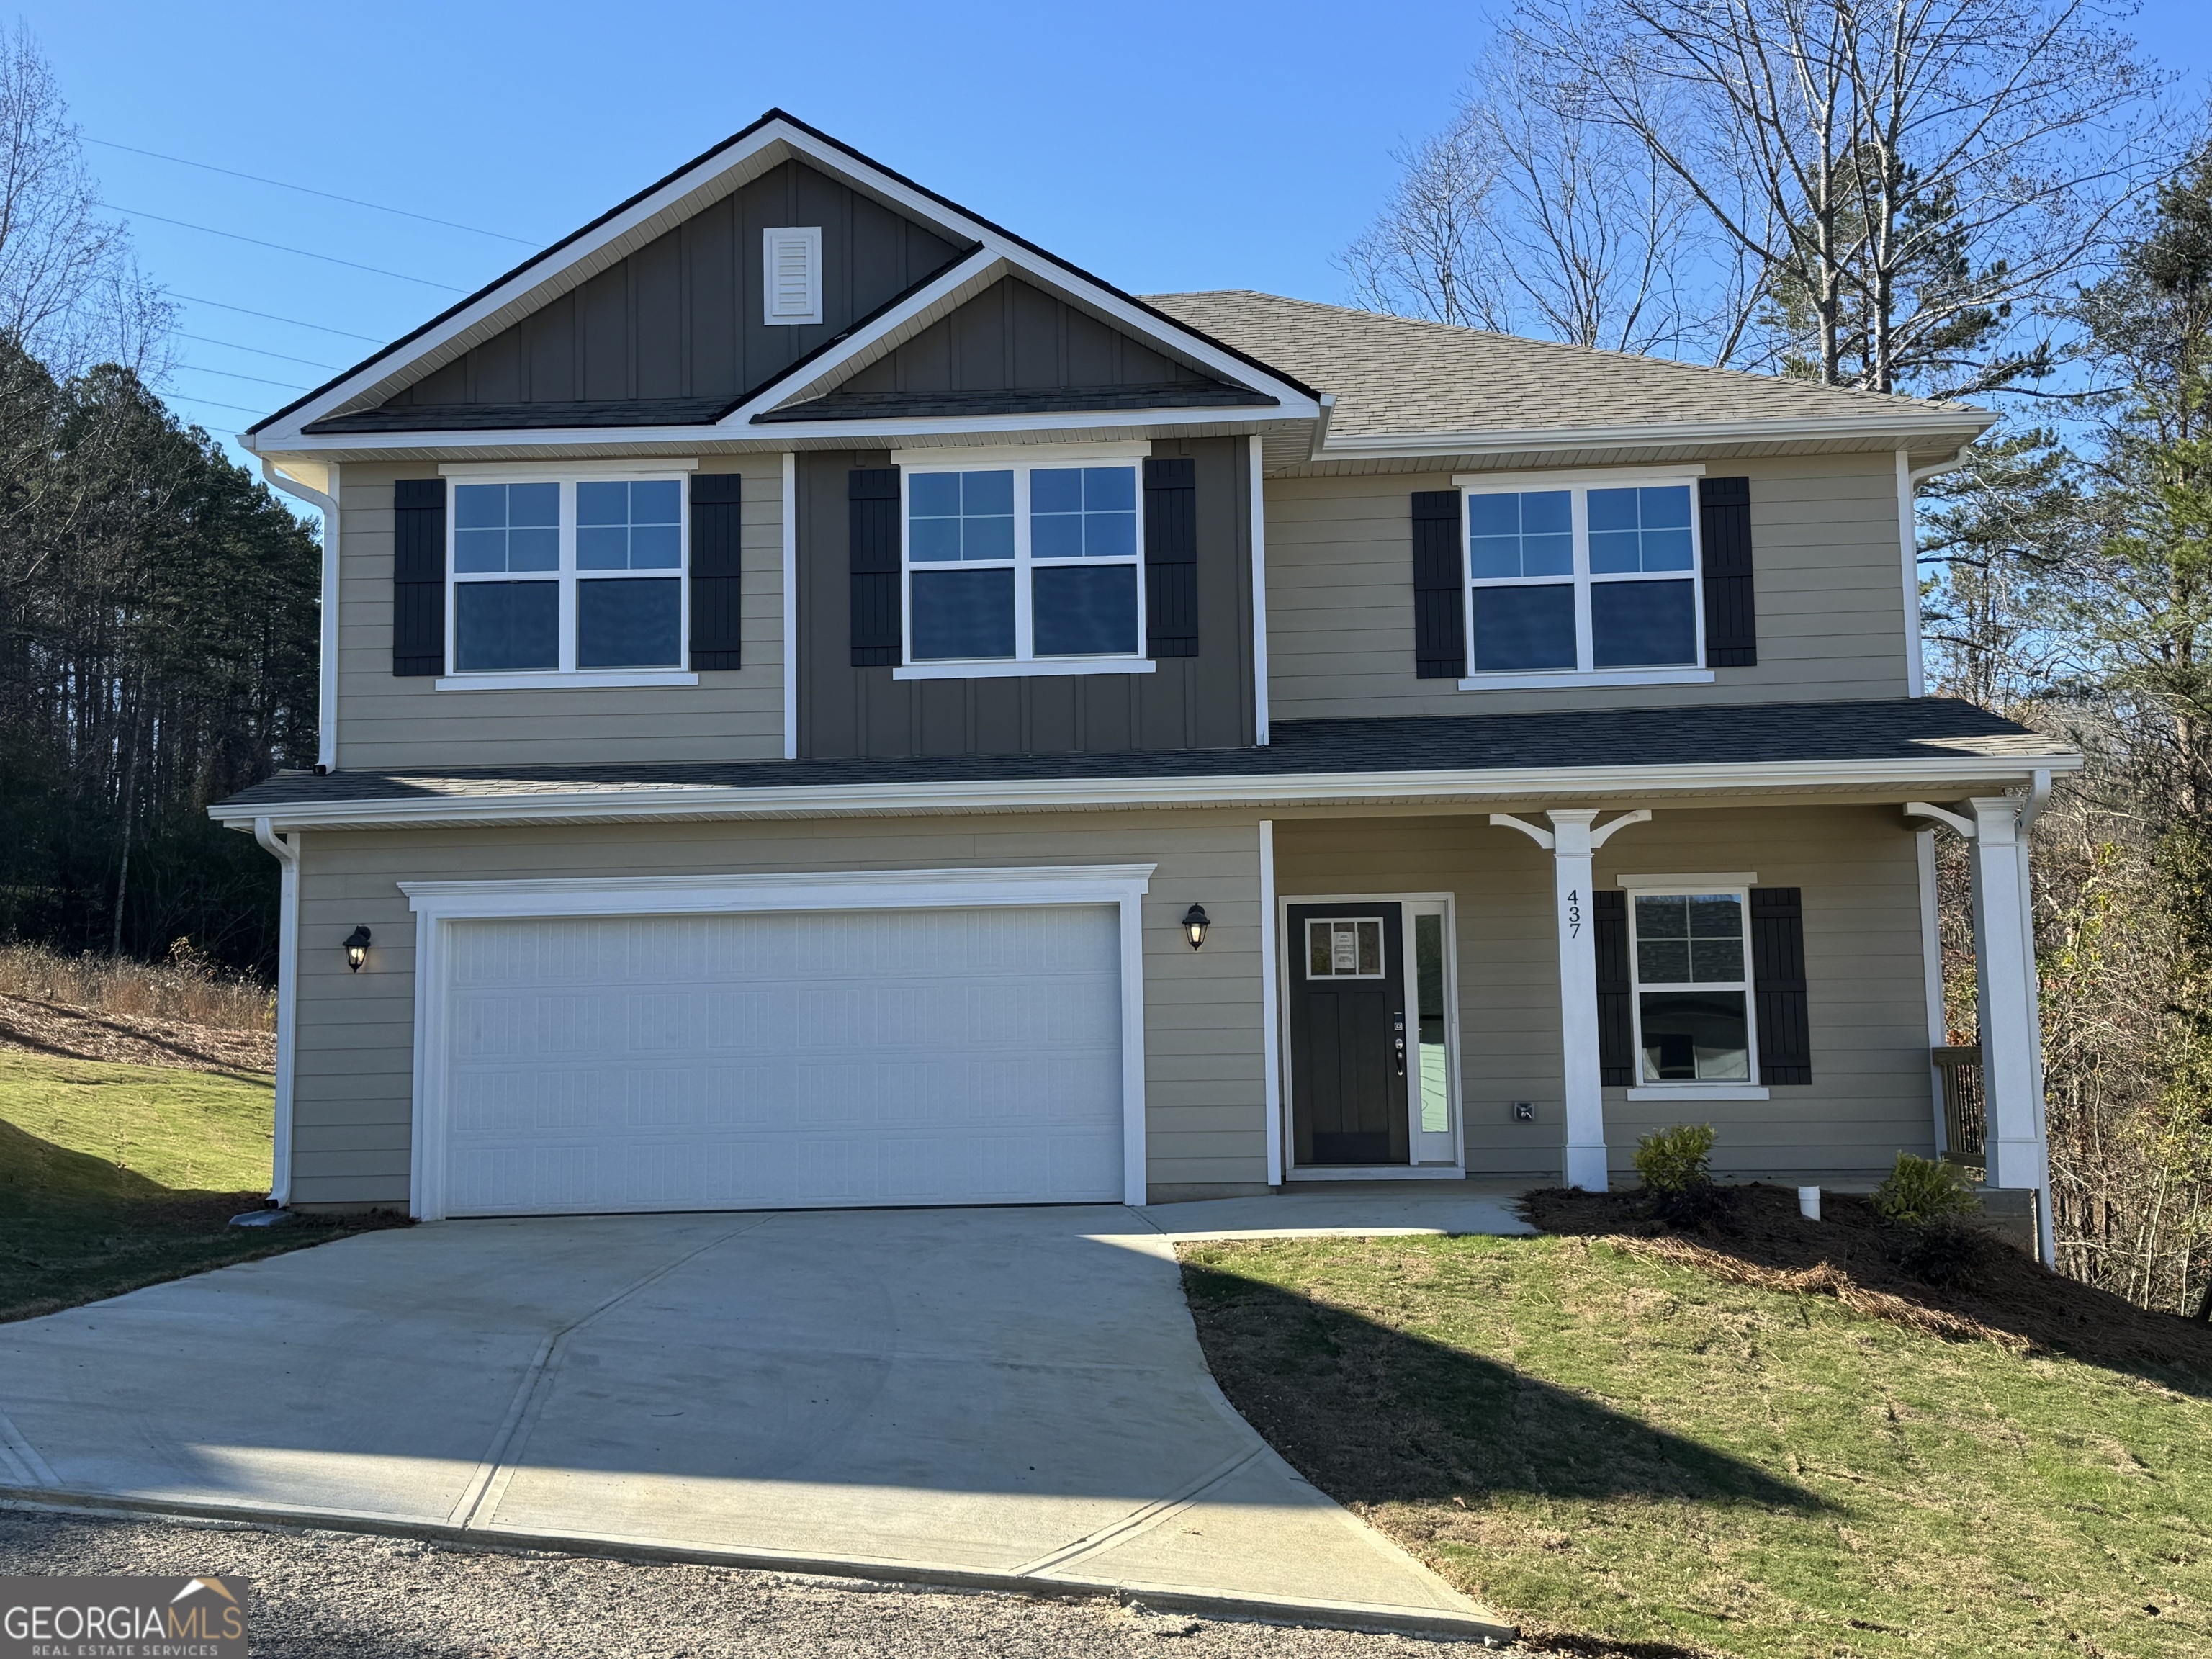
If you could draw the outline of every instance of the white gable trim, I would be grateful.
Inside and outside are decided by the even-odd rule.
[[[515,440],[502,433],[307,435],[303,428],[331,415],[375,404],[484,338],[489,338],[700,210],[788,159],[800,159],[906,213],[981,246],[958,270],[991,259],[1020,270],[1123,330],[1150,338],[1211,374],[1279,398],[1276,417],[1314,417],[1316,400],[1295,386],[1018,242],[1008,235],[777,116],[765,120],[747,139],[686,169],[601,224],[461,306],[400,351],[390,349],[240,441],[259,454],[382,447],[360,441],[372,436],[398,436],[416,448],[436,438],[457,437],[471,446]],[[724,429],[823,378],[823,357],[806,362],[725,420]],[[893,325],[889,315],[837,348],[841,363]],[[531,443],[580,441],[567,433],[531,432]],[[672,429],[659,427],[644,441],[668,441]],[[608,429],[591,428],[589,442],[610,442]],[[827,422],[837,431],[852,431],[854,422]]]

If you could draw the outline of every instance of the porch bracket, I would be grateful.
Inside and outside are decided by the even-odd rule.
[[[1950,829],[1963,839],[1972,840],[1976,835],[1976,828],[1973,820],[1956,812],[1922,801],[1907,801],[1902,808],[1904,815],[1906,818],[1923,817],[1933,820]]]
[[[1547,810],[1550,830],[1507,814],[1492,814],[1492,824],[1519,830],[1553,854],[1559,971],[1565,1116],[1564,1185],[1595,1192],[1607,1191],[1609,1177],[1605,1136],[1596,991],[1592,861],[1593,852],[1622,828],[1651,820],[1648,808],[1627,811],[1599,828],[1595,809]]]

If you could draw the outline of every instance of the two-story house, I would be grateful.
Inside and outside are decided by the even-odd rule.
[[[1972,837],[1991,1187],[2046,1186],[2023,828],[2069,752],[1969,705],[1921,695],[1912,493],[1991,422],[1973,409],[1543,343],[1242,291],[1134,297],[775,112],[250,431],[270,480],[325,513],[320,765],[277,776],[213,809],[282,860],[283,930],[275,1198],[301,1208],[406,1205],[419,1217],[756,1207],[1172,1200],[1330,1181],[1505,1176],[1602,1188],[1653,1126],[1711,1121],[1723,1173],[1843,1182],[1941,1143],[1933,836]]]

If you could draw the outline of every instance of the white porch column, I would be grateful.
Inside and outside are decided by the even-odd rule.
[[[1650,820],[1650,811],[1643,809],[1615,818],[1601,830],[1595,828],[1596,810],[1548,810],[1549,832],[1507,814],[1492,814],[1492,824],[1519,830],[1553,853],[1556,921],[1559,951],[1565,1128],[1564,1185],[1594,1192],[1606,1192],[1609,1182],[1604,1128],[1595,979],[1592,858],[1595,849],[1625,825]]]
[[[1978,1018],[1986,1115],[1987,1178],[1991,1188],[2043,1190],[2048,1184],[2048,1162],[2040,1088],[2039,984],[2033,949],[2031,900],[2024,856],[2021,799],[2009,795],[1972,799],[1969,803],[1976,831],[1971,841],[1973,925]]]

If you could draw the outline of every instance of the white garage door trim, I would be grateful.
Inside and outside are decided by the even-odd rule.
[[[416,917],[413,1137],[410,1210],[420,1220],[441,1219],[446,1214],[447,1115],[444,1067],[452,949],[446,923],[487,919],[541,920],[743,913],[1102,904],[1119,907],[1124,1202],[1146,1202],[1141,902],[1156,865],[1129,865],[647,877],[555,878],[399,883]]]

